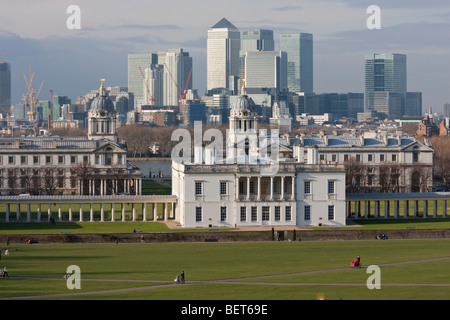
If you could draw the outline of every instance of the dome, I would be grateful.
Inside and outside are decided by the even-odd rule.
[[[231,109],[232,114],[233,113],[241,113],[245,112],[252,113],[256,112],[256,105],[254,101],[245,94],[242,94],[235,102]]]
[[[90,111],[95,112],[99,112],[103,110],[110,113],[115,111],[114,105],[112,101],[108,98],[102,82],[102,84],[100,90],[100,95],[95,98],[92,102],[91,104]]]

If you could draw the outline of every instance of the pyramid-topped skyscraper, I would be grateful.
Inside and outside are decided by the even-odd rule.
[[[239,61],[240,39],[240,31],[230,22],[225,17],[208,30],[207,49],[207,90],[210,90],[218,88],[226,88],[233,91],[234,83],[229,80],[239,76]]]

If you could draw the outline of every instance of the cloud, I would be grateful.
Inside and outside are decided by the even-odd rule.
[[[296,11],[303,10],[304,8],[303,6],[297,5],[288,5],[281,7],[279,7],[271,8],[276,11]]]

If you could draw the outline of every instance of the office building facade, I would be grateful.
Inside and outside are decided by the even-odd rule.
[[[231,23],[226,19],[224,18],[208,30],[207,49],[207,91],[217,88],[234,88],[236,84],[230,83],[230,79],[236,79],[239,75],[239,62],[240,40],[240,31]]]
[[[8,112],[10,107],[11,107],[11,66],[9,63],[5,62],[0,62],[0,112],[4,113]]]
[[[134,107],[134,102],[138,101],[142,103],[144,96],[144,90],[143,85],[144,81],[141,73],[141,69],[143,73],[148,66],[153,64],[157,64],[157,54],[128,54],[128,92],[133,94],[134,98],[130,107],[132,110]]]
[[[284,34],[280,34],[280,50],[287,52],[288,64],[288,87],[290,92],[304,92],[309,93],[314,92],[313,83],[313,35],[309,33],[286,33]]]

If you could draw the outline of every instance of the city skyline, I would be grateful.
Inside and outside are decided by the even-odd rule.
[[[450,100],[447,88],[450,82],[449,67],[450,41],[449,26],[450,4],[446,1],[436,0],[425,3],[417,1],[380,1],[376,2],[344,0],[332,2],[328,0],[313,1],[281,1],[276,3],[248,1],[242,3],[237,1],[215,2],[196,1],[191,3],[172,1],[166,3],[150,4],[138,0],[125,5],[120,1],[109,1],[108,5],[81,1],[77,3],[81,10],[81,30],[68,30],[65,23],[69,16],[66,11],[68,5],[54,0],[24,4],[20,1],[6,4],[0,15],[0,52],[12,52],[0,59],[11,63],[12,81],[12,104],[18,103],[26,88],[22,75],[30,62],[36,74],[36,83],[46,80],[39,97],[41,101],[49,99],[49,89],[53,89],[57,95],[67,95],[73,100],[97,87],[100,78],[106,78],[106,85],[127,86],[127,54],[132,53],[149,53],[181,48],[192,56],[194,71],[193,88],[204,94],[206,87],[206,42],[208,29],[225,17],[241,31],[252,29],[268,29],[274,31],[275,49],[279,48],[279,34],[287,32],[306,32],[314,35],[314,92],[364,92],[364,58],[365,54],[389,52],[406,54],[408,58],[408,91],[423,91],[423,108],[433,107],[433,111],[442,111],[443,105]],[[366,10],[371,3],[381,7],[381,30],[369,30],[366,25],[369,15]],[[40,13],[45,13],[48,19],[37,19]]]

